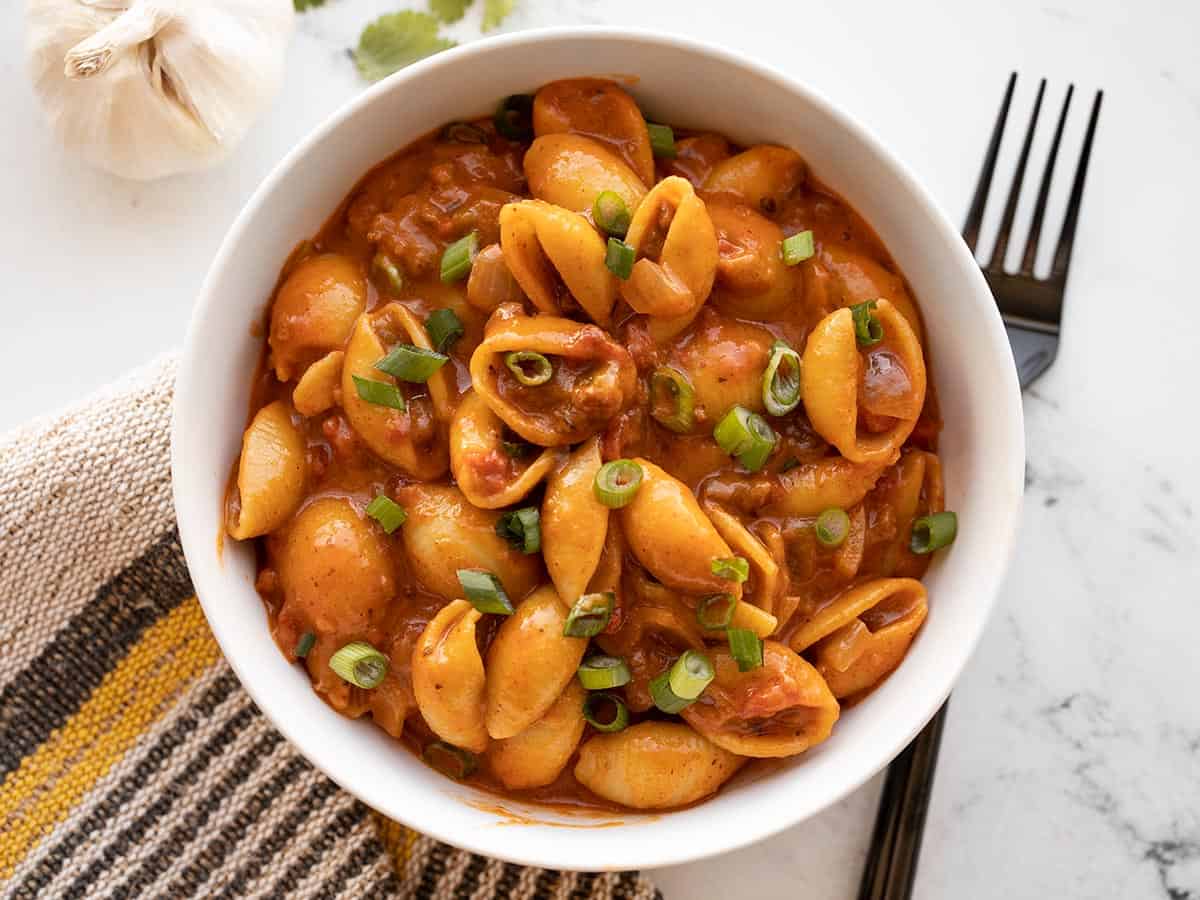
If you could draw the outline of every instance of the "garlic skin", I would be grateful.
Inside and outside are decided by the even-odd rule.
[[[293,0],[27,0],[27,53],[35,91],[60,142],[96,167],[129,179],[146,180],[204,168],[222,160],[238,142],[281,85],[286,47],[294,20]]]

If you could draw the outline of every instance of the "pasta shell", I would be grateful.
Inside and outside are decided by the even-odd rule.
[[[576,679],[572,679],[547,712],[530,726],[511,738],[492,742],[488,748],[488,763],[491,770],[509,790],[518,790],[545,786],[556,780],[565,768],[578,745],[586,723],[582,712],[586,693]]]
[[[476,625],[482,615],[467,600],[457,599],[444,606],[424,629],[412,655],[412,683],[418,709],[428,725],[439,738],[461,748],[479,753],[488,747],[488,735],[484,725],[485,689],[485,672],[476,641]]]
[[[535,95],[533,110],[533,125],[536,136],[566,132],[584,135],[602,143],[619,155],[646,185],[653,184],[655,174],[654,161],[645,120],[634,99],[613,81],[594,78],[556,80],[544,86]]]
[[[745,759],[719,747],[686,725],[666,722],[644,722],[617,733],[596,735],[582,745],[574,772],[576,779],[593,793],[611,802],[638,809],[666,809],[694,803],[712,794],[745,763]]]
[[[304,437],[292,423],[289,409],[283,401],[275,401],[259,410],[244,434],[238,470],[236,495],[230,504],[228,530],[233,539],[242,540],[268,533],[285,523],[300,505],[304,494],[306,474]]]
[[[895,454],[877,462],[856,463],[842,457],[831,457],[804,463],[778,475],[772,490],[770,502],[763,510],[765,515],[781,516],[812,517],[831,507],[849,509],[862,501],[895,458]]]
[[[601,192],[610,191],[618,195],[630,211],[636,210],[646,193],[646,187],[639,177],[617,155],[592,139],[578,135],[562,133],[541,136],[534,141],[525,155],[523,164],[530,191],[536,198],[566,209],[582,213],[590,212],[597,197]]]
[[[728,648],[713,648],[709,652],[717,675],[697,700],[680,713],[688,724],[715,744],[732,753],[759,758],[785,757],[801,753],[827,738],[840,713],[839,704],[817,670],[795,652],[779,642],[768,640],[763,644],[763,665],[742,673]]]
[[[802,271],[784,263],[780,249],[784,237],[780,227],[748,206],[714,203],[708,203],[708,210],[718,237],[719,253],[712,299],[717,306],[730,314],[754,318],[771,318],[798,301],[803,292]]]
[[[295,268],[280,287],[272,304],[268,339],[276,376],[286,382],[312,362],[330,351],[343,348],[356,321],[365,308],[367,299],[367,282],[357,263],[351,258],[337,254],[324,254],[307,258]]]
[[[575,302],[599,325],[608,326],[617,294],[616,278],[605,264],[606,244],[587,219],[575,212],[537,200],[526,200],[506,205],[500,212],[500,242],[506,265],[524,292],[539,311],[553,315],[565,313],[564,303]]]
[[[813,647],[813,662],[837,698],[859,696],[873,687],[899,666],[927,615],[928,606],[925,595],[913,593],[896,599],[907,605],[885,603],[875,606],[871,612],[830,634]]]
[[[886,604],[885,608],[901,608],[905,609],[926,603],[927,593],[921,582],[908,578],[881,578],[860,583],[842,592],[797,629],[790,637],[789,644],[798,654],[824,638],[843,628],[881,604]]]
[[[543,446],[560,446],[585,440],[606,426],[610,419],[627,406],[636,392],[636,369],[629,352],[596,326],[548,315],[528,317],[509,305],[494,312],[485,331],[485,338],[471,356],[470,371],[475,391],[509,427],[527,441]],[[549,382],[535,387],[522,386],[505,366],[505,357],[510,351],[533,350],[550,358],[554,373]]]
[[[541,527],[543,542],[543,555],[547,569],[560,597],[569,605],[585,592],[601,558],[608,528],[609,510],[594,497],[594,479],[602,464],[598,438],[592,438],[574,452],[563,466],[548,479],[541,515]]]
[[[341,372],[345,354],[340,349],[330,352],[309,366],[300,378],[293,392],[292,400],[297,412],[307,417],[315,416],[333,407],[336,402],[335,394],[340,385]]]
[[[774,213],[784,201],[805,180],[805,166],[799,154],[788,148],[763,144],[752,148],[722,161],[713,168],[704,182],[703,191],[713,194],[727,194],[744,204],[769,215]]]
[[[562,450],[546,449],[534,459],[515,458],[503,449],[503,423],[475,391],[469,391],[463,398],[450,425],[450,466],[458,487],[473,505],[485,509],[495,509],[515,504],[524,498],[565,456]]]
[[[545,715],[575,675],[588,643],[587,639],[564,636],[563,631],[567,615],[566,607],[551,586],[543,586],[527,597],[501,625],[488,651],[486,664],[487,680],[486,727],[492,738],[507,739],[519,734]]]

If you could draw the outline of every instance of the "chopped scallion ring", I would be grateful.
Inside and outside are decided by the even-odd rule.
[[[533,351],[513,351],[505,354],[505,365],[519,383],[525,386],[534,387],[544,384],[550,380],[553,374],[553,365],[547,357],[540,353]]]
[[[832,507],[821,512],[814,524],[814,530],[816,538],[821,545],[828,548],[837,548],[844,542],[849,533],[850,525],[850,520],[846,511],[840,508]]]
[[[697,619],[702,628],[706,630],[720,630],[728,627],[732,621],[734,613],[739,601],[733,594],[715,594],[702,598],[697,608]]]
[[[348,644],[339,649],[329,660],[329,667],[342,679],[362,689],[373,689],[383,681],[388,671],[389,665],[388,658],[368,643],[359,641]]]
[[[670,670],[666,670],[649,681],[650,694],[655,706],[664,713],[677,714],[695,701],[681,698],[674,694],[669,683]]]
[[[675,660],[669,671],[668,683],[672,692],[679,698],[691,701],[697,699],[715,676],[715,670],[709,657],[703,653],[695,650],[688,650]]]
[[[616,237],[610,237],[608,241],[605,259],[605,266],[617,277],[623,280],[628,280],[631,275],[636,255],[634,248]]]
[[[631,220],[631,215],[623,199],[615,192],[606,190],[601,192],[596,198],[593,205],[593,219],[597,227],[609,235],[621,238],[627,233]]]
[[[403,277],[399,269],[387,255],[381,252],[375,255],[372,262],[372,269],[379,273],[392,293],[398,294],[403,290],[404,284]]]
[[[605,690],[625,685],[631,680],[632,674],[625,660],[618,657],[603,655],[592,655],[581,664],[577,672],[580,683],[586,690]]]
[[[525,554],[537,553],[541,548],[540,513],[538,508],[532,506],[504,513],[496,523],[495,532]]]
[[[315,644],[316,635],[310,631],[306,631],[299,638],[295,651],[295,656],[301,659],[306,658],[308,654]]]
[[[727,558],[714,558],[711,562],[711,573],[730,582],[741,583],[745,582],[749,574],[749,565],[747,560],[738,556]]]
[[[626,458],[605,463],[597,472],[593,484],[594,494],[599,502],[610,508],[621,508],[631,502],[643,479],[643,469],[635,462]]]
[[[854,325],[856,341],[861,346],[872,346],[882,341],[884,334],[882,325],[873,312],[878,302],[873,300],[857,304],[850,307]]]
[[[440,267],[440,280],[444,283],[456,282],[466,277],[469,273],[478,250],[479,235],[476,230],[448,245],[442,255]]]
[[[917,519],[913,522],[910,539],[910,550],[916,554],[927,554],[951,544],[955,540],[957,531],[957,514],[951,511],[944,511],[931,514]]]
[[[435,350],[441,353],[445,353],[448,347],[464,334],[465,330],[463,325],[459,318],[453,310],[446,308],[433,310],[427,318],[425,322],[426,331]]]
[[[745,672],[763,666],[763,640],[751,629],[731,628],[726,631],[731,654],[736,662],[740,671]]]
[[[374,363],[374,368],[403,381],[414,383],[424,383],[448,361],[448,357],[444,354],[407,344],[401,344],[390,351],[386,356]]]
[[[458,569],[457,576],[466,598],[479,612],[503,615],[512,615],[514,609],[499,578],[490,572],[476,569]]]
[[[686,375],[673,367],[661,366],[652,373],[649,384],[650,408],[651,416],[663,426],[676,433],[686,433],[693,427],[695,402],[694,388]]]
[[[623,730],[629,725],[629,711],[623,701],[614,695],[606,693],[593,693],[584,698],[583,715],[588,724],[598,731],[605,733],[615,733]]]
[[[463,780],[476,771],[478,767],[478,759],[474,754],[443,741],[435,741],[425,747],[422,756],[425,762],[433,768],[446,775],[456,780]]]
[[[376,520],[383,528],[387,534],[392,534],[405,522],[407,515],[405,509],[386,495],[381,493],[374,498],[366,508],[367,515]]]
[[[358,397],[368,403],[388,407],[402,411],[406,411],[406,403],[398,387],[389,383],[372,380],[353,375],[352,378]]]
[[[581,595],[571,608],[563,629],[564,636],[582,638],[588,638],[600,633],[610,623],[615,603],[615,595],[611,592],[601,592]]]
[[[713,433],[714,438],[722,450],[738,459],[739,463],[750,472],[755,472],[763,467],[775,445],[777,438],[774,432],[761,416],[739,405],[731,408],[718,423]]]
[[[673,158],[677,154],[673,129],[667,125],[647,122],[646,125],[649,135],[652,152],[654,156],[659,157]]]
[[[791,412],[799,405],[801,398],[801,359],[799,354],[784,341],[775,341],[772,346],[762,381],[762,399],[767,412],[774,416],[784,416]]]
[[[815,253],[813,233],[810,229],[792,235],[784,239],[781,243],[781,253],[784,263],[789,266],[794,266],[812,257]]]
[[[530,140],[534,137],[532,120],[533,100],[532,95],[517,94],[506,97],[501,103],[493,117],[494,124],[499,133],[510,140],[520,142]]]

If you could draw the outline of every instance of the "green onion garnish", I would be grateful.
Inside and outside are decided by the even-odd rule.
[[[583,714],[586,721],[599,732],[612,733],[624,730],[629,725],[629,713],[625,704],[615,695],[604,693],[595,693],[587,696],[584,701]],[[605,716],[606,712],[610,711],[611,715]]]
[[[478,250],[479,237],[477,230],[473,232],[447,246],[441,259],[440,270],[440,278],[443,283],[450,283],[459,281],[466,277],[469,273]]]
[[[611,592],[602,592],[581,595],[571,608],[563,628],[563,636],[583,638],[591,637],[603,631],[611,619],[615,602],[615,595]]]
[[[483,129],[473,124],[464,122],[453,122],[444,128],[441,136],[443,140],[461,143],[469,143],[484,144],[488,143],[488,135]]]
[[[412,383],[424,383],[448,361],[448,357],[444,354],[407,344],[401,344],[389,352],[386,356],[374,363],[375,368],[401,380]]]
[[[608,241],[605,262],[606,267],[615,275],[622,280],[626,280],[630,278],[636,255],[634,248],[616,237],[610,237]]]
[[[661,711],[671,714],[678,713],[697,699],[716,675],[710,659],[700,651],[688,650],[675,660],[669,669],[652,679],[649,686],[653,701]]]
[[[631,502],[643,479],[643,469],[635,462],[628,459],[621,459],[604,464],[596,473],[593,486],[595,497],[604,505],[610,508],[621,508]]]
[[[751,629],[731,628],[726,631],[731,654],[737,663],[739,670],[743,672],[763,666],[763,640]]]
[[[502,615],[510,615],[515,611],[501,582],[494,574],[483,570],[473,569],[458,569],[457,576],[466,598],[480,613],[492,613]]]
[[[597,227],[608,234],[620,238],[625,236],[631,223],[631,215],[623,199],[616,193],[612,191],[603,191],[597,197],[593,205],[593,219]]]
[[[540,519],[539,509],[532,506],[504,513],[498,520],[495,527],[495,532],[525,554],[537,553],[541,548]]]
[[[713,433],[714,438],[722,450],[738,459],[739,463],[750,472],[758,471],[766,462],[777,440],[776,435],[763,418],[737,404],[719,421]]]
[[[456,780],[462,780],[475,772],[478,767],[478,760],[474,754],[443,741],[435,741],[425,747],[422,756],[426,763],[440,772]]]
[[[745,582],[749,574],[749,565],[747,560],[741,557],[736,556],[729,558],[714,558],[711,562],[711,573],[723,579],[739,583]]]
[[[445,353],[446,349],[465,333],[465,329],[462,323],[454,311],[446,308],[433,310],[427,318],[425,322],[426,331],[435,350],[441,353]]]
[[[383,528],[387,534],[392,534],[405,522],[407,515],[405,509],[383,493],[372,499],[366,508],[367,515],[376,520]]]
[[[310,631],[306,631],[299,638],[295,651],[295,656],[302,659],[306,657],[315,644],[316,637],[314,633]]]
[[[882,325],[872,311],[876,308],[877,301],[873,300],[850,306],[852,315],[857,343],[861,346],[871,346],[877,344],[883,339],[884,333]]]
[[[509,96],[502,101],[493,117],[494,124],[499,133],[510,140],[519,142],[532,139],[533,135],[532,115],[533,99],[531,95],[518,94]]]
[[[359,641],[348,644],[339,649],[329,660],[329,667],[344,680],[362,689],[373,689],[383,681],[389,668],[388,658],[368,643]]]
[[[782,341],[775,341],[772,346],[762,381],[762,399],[767,412],[774,416],[782,416],[791,412],[799,405],[801,398],[801,359],[798,353],[786,343]]]
[[[625,685],[632,679],[631,672],[626,662],[618,657],[603,655],[592,655],[581,664],[577,672],[580,683],[586,690],[605,690]]]
[[[651,416],[663,426],[677,433],[685,433],[691,430],[694,423],[694,388],[686,375],[673,367],[661,366],[652,373],[649,384],[650,408]]]
[[[676,149],[673,129],[667,125],[647,122],[647,129],[649,133],[651,148],[654,156],[672,158],[676,156]]]
[[[386,254],[379,252],[373,257],[372,268],[381,275],[393,293],[398,294],[403,290],[404,285],[403,276],[393,261]]]
[[[927,554],[950,544],[955,540],[957,529],[957,514],[951,510],[932,514],[916,519],[911,526],[910,549],[914,554]]]
[[[718,630],[726,628],[730,625],[739,600],[732,594],[714,594],[701,599],[697,608],[697,619],[702,628],[709,630]]]
[[[406,403],[398,387],[388,383],[368,379],[353,375],[352,377],[358,397],[368,403],[388,407],[402,411],[406,410]]]
[[[655,706],[663,712],[670,714],[677,714],[693,702],[676,696],[671,689],[669,683],[669,669],[650,680],[649,685],[650,694]]]
[[[549,359],[542,354],[534,351],[514,351],[506,354],[505,359],[506,366],[520,384],[532,387],[541,385],[549,381],[553,374],[553,367]]]
[[[848,535],[850,527],[850,520],[848,515],[843,509],[834,507],[823,510],[814,523],[815,536],[820,544],[828,548],[835,548],[840,546],[845,540]]]
[[[789,266],[794,266],[812,257],[815,252],[813,233],[810,229],[792,235],[784,239],[781,243],[781,253],[784,263]]]

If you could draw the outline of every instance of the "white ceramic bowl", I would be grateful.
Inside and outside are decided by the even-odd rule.
[[[259,187],[230,230],[210,270],[195,309],[176,389],[173,441],[174,496],[183,544],[197,592],[222,650],[260,708],[309,760],[346,789],[386,815],[451,844],[515,862],[567,869],[627,869],[680,863],[754,842],[811,816],[850,792],[887,764],[932,716],[951,689],[983,629],[1011,552],[1023,486],[1024,446],[1019,390],[1002,324],[978,268],[952,225],[916,181],[862,125],[798,82],[736,54],[681,39],[627,30],[557,29],[521,33],[468,45],[412,66],[364,92],[297,146]],[[223,556],[218,550],[223,491],[237,455],[261,339],[253,334],[283,261],[295,243],[313,234],[365,171],[417,137],[449,120],[489,113],[500,98],[564,77],[607,74],[636,75],[631,91],[652,119],[723,132],[742,143],[771,142],[797,148],[824,182],[834,187],[875,229],[916,291],[927,325],[934,377],[946,425],[941,446],[949,507],[959,512],[960,532],[952,551],[938,555],[927,577],[932,612],[903,665],[871,696],[842,716],[830,741],[767,772],[744,775],[697,808],[664,814],[579,818],[500,800],[439,776],[369,722],[344,719],[318,699],[301,668],[287,664],[271,640],[262,603],[255,592],[252,548],[226,540]]]

